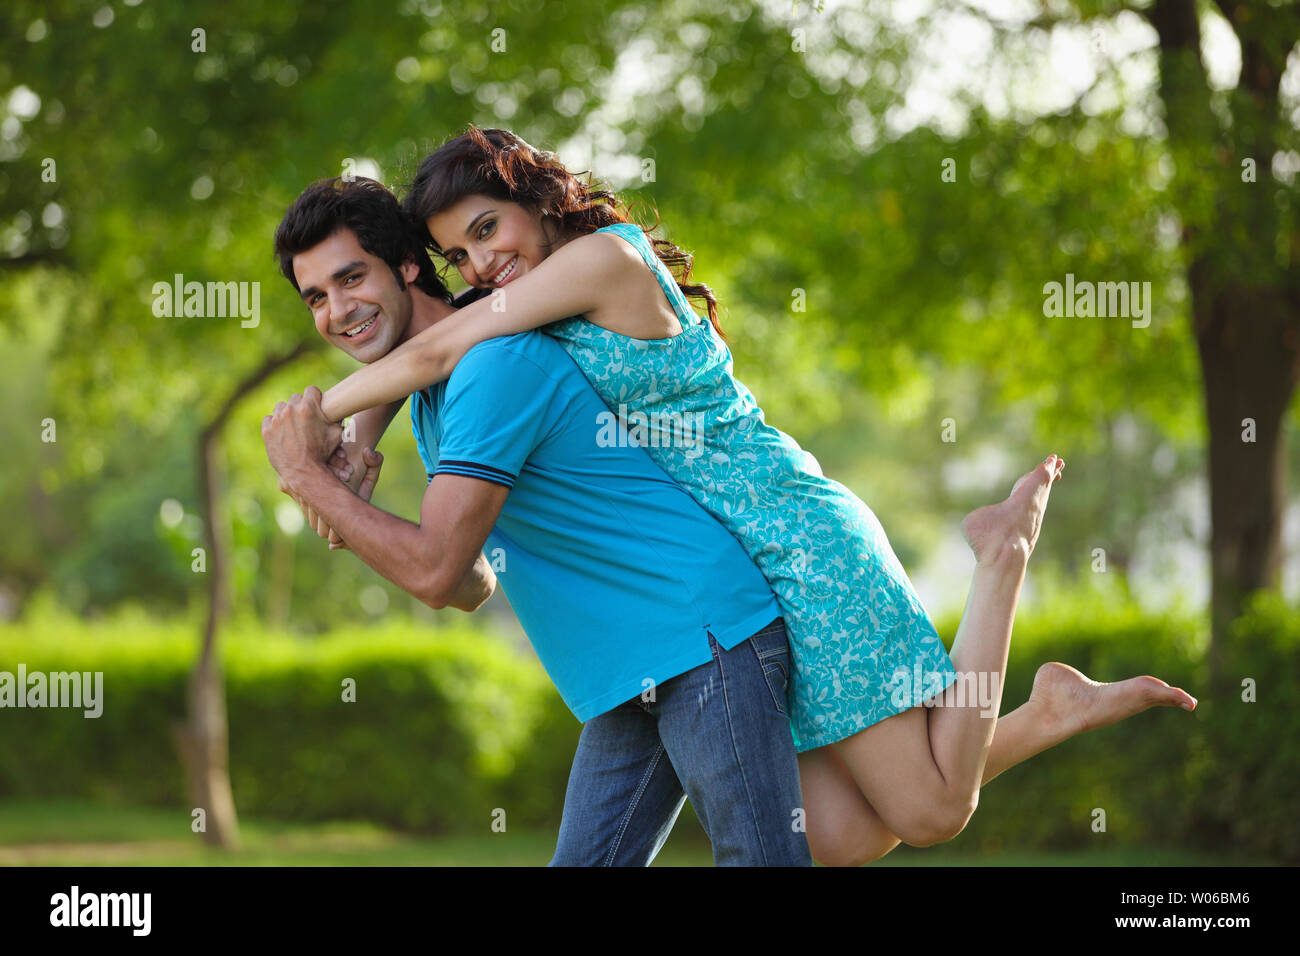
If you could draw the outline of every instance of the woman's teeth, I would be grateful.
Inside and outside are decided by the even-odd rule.
[[[353,337],[362,333],[369,329],[377,316],[375,316],[362,325],[353,330],[342,333],[348,337]]]
[[[517,262],[517,255],[510,260],[510,262],[507,267],[493,277],[493,282],[499,285],[513,273]]]

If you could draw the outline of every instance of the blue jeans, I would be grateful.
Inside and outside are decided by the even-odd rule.
[[[715,865],[813,865],[804,831],[798,765],[786,709],[790,654],[784,622],[779,619],[728,651],[708,635],[713,660],[655,687],[653,700],[646,693],[585,722],[571,771],[553,866],[648,866],[662,846],[688,796],[711,842]]]

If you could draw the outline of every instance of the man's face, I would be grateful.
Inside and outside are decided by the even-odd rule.
[[[410,282],[419,274],[414,262],[405,263],[401,271],[408,288],[401,290],[391,268],[382,260],[364,251],[352,229],[342,228],[327,239],[293,258],[293,269],[303,300],[312,312],[317,331],[324,339],[363,363],[375,362],[403,340],[412,312]]]
[[[458,269],[463,279],[472,286],[480,288],[500,288],[534,268],[549,254],[548,237],[541,214],[519,204],[482,195],[469,195],[443,211],[428,218],[425,225],[448,263]]]

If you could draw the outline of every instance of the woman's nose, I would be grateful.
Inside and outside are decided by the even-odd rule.
[[[495,257],[490,251],[472,249],[469,253],[470,260],[480,280],[485,283],[490,279],[492,274],[489,270]]]

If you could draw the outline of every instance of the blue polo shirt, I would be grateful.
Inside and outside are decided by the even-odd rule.
[[[641,694],[651,683],[660,684],[710,660],[709,633],[726,650],[747,639],[782,613],[768,585],[739,543],[637,445],[609,441],[608,410],[561,345],[539,331],[487,340],[470,350],[447,380],[411,396],[412,427],[430,482],[437,474],[455,474],[501,484],[511,489],[484,549],[525,632],[569,709],[583,722]]]

